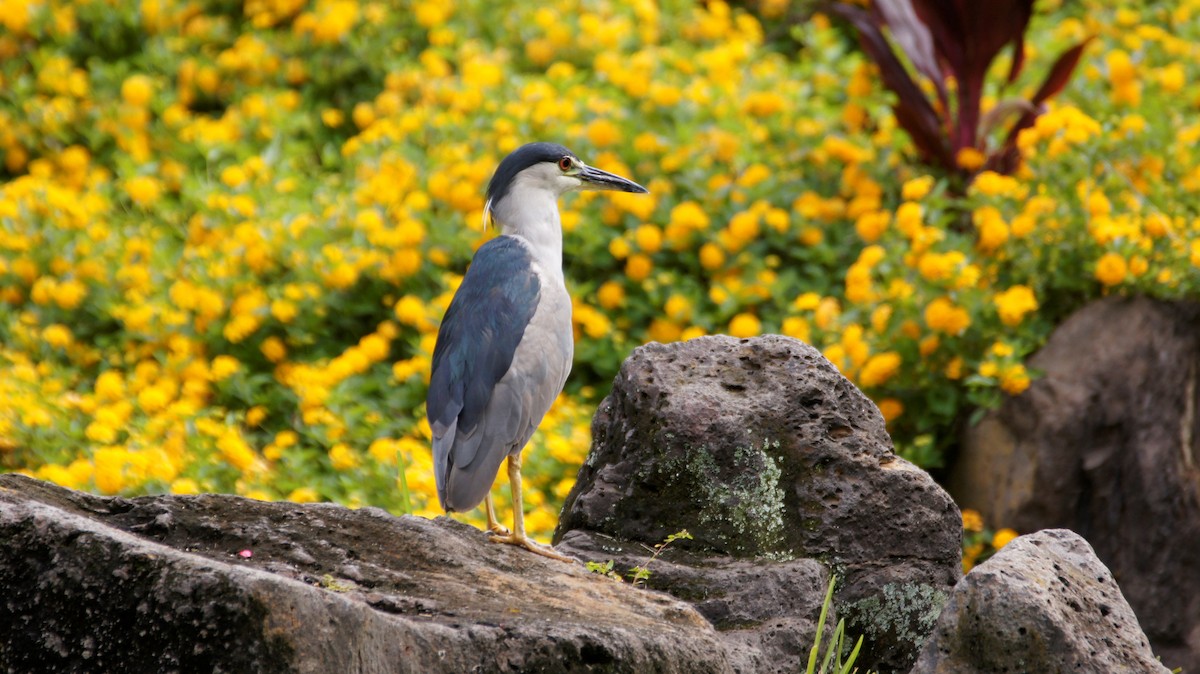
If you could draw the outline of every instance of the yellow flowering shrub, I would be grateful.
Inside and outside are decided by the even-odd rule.
[[[879,403],[902,455],[935,466],[957,417],[1024,391],[1035,376],[1022,363],[1066,313],[1108,292],[1194,297],[1200,285],[1200,125],[1180,102],[1200,97],[1200,1],[1162,6],[1064,3],[1034,17],[1025,48],[1053,53],[1094,34],[1072,84],[1015,140],[1024,162],[1010,177],[982,171],[965,187],[924,166],[891,112],[891,98],[845,31],[821,14],[793,28],[796,42],[771,42],[789,15],[785,2],[762,3],[760,17],[720,1],[662,6],[656,3],[392,4],[357,0],[109,3],[49,0],[0,4],[0,337],[0,468],[106,493],[225,491],[266,498],[378,505],[396,512],[438,515],[423,405],[437,327],[474,249],[495,233],[480,228],[486,182],[503,155],[530,139],[561,141],[589,162],[649,186],[650,196],[582,195],[563,199],[565,264],[575,309],[576,363],[568,385],[525,458],[530,530],[546,536],[590,443],[589,419],[624,357],[638,344],[714,334],[782,333],[812,342]],[[964,151],[956,164],[979,169],[984,156]]]

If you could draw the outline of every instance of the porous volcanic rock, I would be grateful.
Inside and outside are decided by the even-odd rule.
[[[989,524],[1024,531],[1066,527],[1084,536],[1117,579],[1157,652],[1170,667],[1200,668],[1200,372],[1200,308],[1199,304],[1113,297],[1090,304],[1062,323],[1028,365],[1043,374],[1028,389],[966,431],[960,454],[952,468],[948,487],[962,506],[978,509]]]
[[[1016,538],[987,561],[971,570],[956,586],[931,638],[927,642],[911,674],[994,674],[1024,672],[1043,674],[1103,673],[1108,674],[1141,674],[1170,671],[1156,660],[1134,614],[1109,571],[1082,537],[1068,530],[1047,530]]]
[[[0,490],[0,671],[24,674],[43,672],[280,672],[323,673],[596,672],[732,672],[724,646],[711,627],[690,605],[662,594],[633,588],[587,572],[582,566],[545,559],[516,548],[486,543],[482,532],[445,518],[394,517],[375,509],[352,510],[333,505],[269,503],[222,495],[105,498],[74,492],[15,475],[1,475]]]
[[[602,562],[600,535],[624,545],[653,545],[684,528],[694,537],[671,546],[688,554],[782,563],[806,558],[819,560],[843,579],[836,604],[852,630],[867,636],[861,666],[886,672],[908,671],[948,592],[961,574],[961,515],[952,500],[927,474],[895,455],[879,409],[814,348],[789,337],[767,336],[750,339],[715,336],[666,345],[655,343],[640,347],[627,358],[593,420],[593,447],[567,500],[556,536],[564,549]],[[721,632],[730,642],[747,643],[749,630],[774,630],[772,615],[761,613]],[[783,670],[806,662],[807,650],[782,655],[776,648],[776,664]],[[798,612],[785,606],[773,616],[790,621]],[[741,592],[748,595],[761,591],[748,579]]]
[[[634,579],[633,568],[642,567],[649,575],[642,581],[633,581],[689,601],[719,630],[735,671],[750,674],[793,674],[803,670],[816,633],[816,624],[829,580],[829,571],[817,560],[762,561],[674,551],[672,542],[659,558],[651,559],[652,552],[640,545],[631,545],[594,532],[574,530],[566,533],[558,549],[586,559],[612,561],[612,572],[630,581]],[[826,618],[826,644],[838,619],[835,611]]]

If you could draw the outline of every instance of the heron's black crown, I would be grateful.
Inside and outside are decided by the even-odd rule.
[[[559,144],[546,142],[533,142],[525,145],[510,153],[499,165],[489,183],[487,190],[487,201],[494,207],[507,193],[517,174],[528,167],[544,162],[557,162],[564,156],[576,157],[569,149]]]

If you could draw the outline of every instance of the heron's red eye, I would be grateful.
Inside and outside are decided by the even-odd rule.
[[[573,166],[573,162],[569,156],[565,156],[560,159],[558,163],[558,167],[564,172],[569,171]]]

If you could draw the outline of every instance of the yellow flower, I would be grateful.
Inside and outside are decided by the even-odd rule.
[[[901,191],[902,198],[906,201],[919,201],[928,195],[935,183],[933,176],[926,175],[906,181],[903,185]]]
[[[983,530],[983,519],[978,511],[968,508],[961,511],[963,530],[973,532],[979,532]]]
[[[961,378],[963,370],[963,358],[955,356],[947,365],[944,371],[946,377],[951,380],[957,380]]]
[[[320,497],[316,490],[310,487],[301,487],[294,490],[288,495],[286,500],[296,503],[312,503],[320,501]]]
[[[985,252],[992,252],[1004,243],[1009,238],[1009,228],[997,209],[987,206],[977,210],[973,215],[973,219],[978,232],[978,248]]]
[[[1004,176],[992,171],[984,171],[976,175],[971,185],[972,190],[987,196],[1012,196],[1020,189],[1020,185],[1016,179],[1009,176]]]
[[[273,363],[278,363],[286,358],[287,354],[287,349],[282,339],[276,336],[271,336],[264,340],[260,346],[260,350],[267,359]]]
[[[60,324],[53,324],[42,330],[42,339],[49,345],[54,348],[64,348],[70,345],[73,341],[73,336],[70,330],[67,326]]]
[[[762,328],[760,320],[752,314],[746,313],[739,313],[732,318],[729,324],[728,329],[731,336],[742,338],[754,337],[760,334]]]
[[[110,401],[116,401],[125,398],[125,386],[124,379],[121,373],[115,370],[108,370],[98,376],[95,385],[94,390],[97,397],[103,400]]]
[[[986,160],[986,156],[978,149],[971,147],[964,147],[959,150],[956,156],[956,164],[961,168],[968,171],[975,171],[982,167]]]
[[[958,265],[962,262],[963,258],[962,254],[955,251],[946,254],[930,252],[921,256],[917,264],[917,270],[924,279],[931,281],[942,281],[950,279]]]
[[[261,405],[255,405],[246,411],[245,418],[246,424],[251,427],[258,427],[265,420],[268,414],[266,408]]]
[[[783,320],[781,328],[783,334],[808,343],[811,339],[811,328],[808,321],[799,317],[790,317]]]
[[[602,118],[591,121],[586,128],[586,133],[590,142],[595,146],[599,148],[605,148],[618,142],[621,138],[621,132],[618,126],[613,122],[607,119]]]
[[[236,358],[226,355],[220,355],[212,360],[211,369],[211,374],[214,381],[222,381],[237,372],[240,367],[240,363]]]
[[[935,334],[930,334],[921,339],[918,345],[920,354],[924,357],[927,357],[938,349],[940,345],[940,337]]]
[[[1020,535],[1016,531],[1010,528],[1002,528],[994,533],[992,540],[992,544],[995,549],[999,549],[1005,546]]]
[[[60,308],[71,310],[77,308],[88,294],[88,290],[87,286],[78,280],[73,279],[69,279],[58,284],[53,288],[52,293],[55,302]]]
[[[629,257],[627,261],[625,270],[626,274],[632,281],[639,282],[643,281],[648,278],[653,269],[653,262],[649,257],[643,254],[636,254]]]
[[[663,239],[662,232],[657,226],[650,224],[645,224],[638,227],[634,233],[634,239],[640,249],[646,253],[652,254],[658,252],[661,248]]]
[[[290,322],[294,319],[298,312],[297,307],[293,303],[283,299],[273,300],[270,306],[270,310],[273,317],[285,324]]]
[[[103,493],[110,494],[118,493],[130,485],[127,472],[130,466],[130,456],[127,450],[119,448],[102,448],[95,451],[93,457],[95,467],[94,478],[97,489]]]
[[[337,443],[329,450],[328,454],[331,465],[335,470],[343,471],[353,469],[359,465],[359,460],[357,456],[349,446],[343,443]]]
[[[396,441],[390,438],[377,438],[368,446],[368,452],[377,462],[387,465],[394,465],[397,463],[399,447]]]
[[[661,343],[667,343],[678,341],[682,334],[682,328],[677,324],[671,321],[657,318],[652,320],[647,332],[649,338],[653,341]]]
[[[171,397],[161,386],[149,386],[138,393],[137,399],[139,407],[147,413],[152,415],[162,410],[171,401]]]
[[[148,176],[136,176],[125,181],[125,190],[128,197],[137,205],[144,208],[153,205],[158,199],[162,191],[161,183],[155,178]]]
[[[664,306],[664,311],[669,318],[678,321],[687,321],[691,319],[692,315],[692,306],[688,299],[682,295],[678,294],[672,294],[668,299]]]
[[[322,111],[320,115],[323,123],[330,128],[336,128],[341,126],[344,121],[344,113],[337,109],[329,108]]]
[[[773,91],[755,91],[746,96],[741,109],[746,113],[755,117],[766,117],[777,114],[787,108],[788,100],[778,93]]]
[[[952,335],[961,334],[971,323],[969,315],[965,309],[956,306],[946,297],[934,299],[925,309],[924,316],[926,324],[930,329]]]
[[[426,309],[421,299],[413,295],[406,295],[399,299],[394,308],[394,313],[398,321],[403,324],[418,327],[424,324],[426,320]]]
[[[879,239],[886,230],[889,224],[891,217],[890,211],[869,211],[859,216],[856,220],[855,225],[856,232],[865,242],[873,243]]]
[[[721,268],[725,262],[725,255],[719,246],[711,242],[708,242],[701,246],[699,253],[700,262],[702,267],[709,271],[715,271]]]
[[[994,302],[1002,322],[1006,325],[1011,327],[1019,325],[1027,313],[1037,310],[1039,306],[1032,290],[1028,286],[1016,285],[1003,292],[995,295]]]
[[[878,407],[886,422],[890,423],[904,413],[904,405],[898,400],[894,398],[886,398],[878,402]]]
[[[192,495],[201,493],[201,489],[199,485],[194,479],[188,478],[180,478],[173,481],[169,486],[170,493],[178,495]]]
[[[609,310],[613,310],[620,306],[625,301],[625,292],[623,286],[613,281],[607,281],[598,288],[597,293],[597,300],[602,308]]]
[[[921,205],[915,202],[905,202],[897,209],[895,221],[897,229],[907,237],[912,238],[921,230],[923,214]]]
[[[225,428],[217,439],[216,445],[221,454],[226,461],[243,472],[251,471],[257,462],[257,457],[239,431],[235,428]]]
[[[812,292],[806,292],[796,297],[793,303],[793,308],[799,311],[803,311],[816,309],[821,303],[822,299],[818,293]]]
[[[1000,385],[1002,390],[1011,395],[1018,395],[1030,387],[1030,378],[1025,368],[1022,364],[1013,364],[1002,369],[1000,373]]]
[[[1101,257],[1097,262],[1094,274],[1096,279],[1106,286],[1111,287],[1119,284],[1125,279],[1127,272],[1127,264],[1124,258],[1119,254],[1112,252],[1108,252]]]
[[[221,171],[220,178],[221,182],[231,188],[237,188],[244,184],[248,179],[246,172],[241,166],[234,165],[225,168]]]
[[[859,374],[858,381],[859,385],[864,388],[872,388],[884,384],[898,372],[902,361],[899,353],[893,351],[874,355],[865,364]]]
[[[672,208],[669,219],[672,224],[676,224],[692,230],[702,230],[708,228],[710,221],[707,214],[700,205],[693,201],[685,201]]]
[[[122,82],[121,91],[121,96],[123,101],[131,106],[144,107],[149,103],[153,95],[153,87],[149,78],[144,75],[133,75]]]

